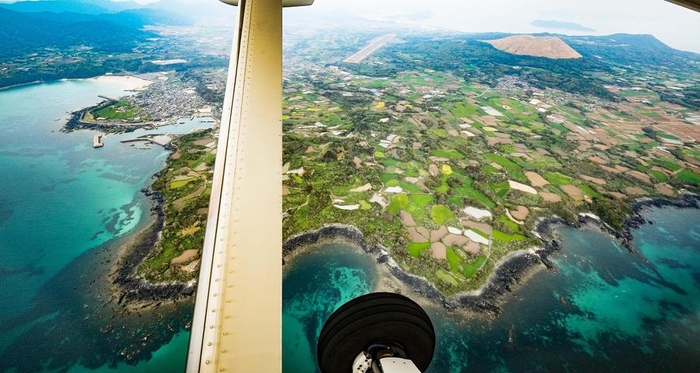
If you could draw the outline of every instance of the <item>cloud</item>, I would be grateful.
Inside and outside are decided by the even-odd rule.
[[[419,21],[426,20],[430,19],[433,15],[432,11],[428,11],[422,12],[416,11],[416,12],[404,14],[401,17],[408,20]]]
[[[533,26],[542,28],[551,29],[567,30],[581,32],[595,32],[596,30],[592,28],[585,27],[577,23],[569,22],[565,22],[553,20],[536,20],[529,23]]]

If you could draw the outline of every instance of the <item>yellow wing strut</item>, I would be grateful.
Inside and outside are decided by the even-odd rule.
[[[239,23],[232,49],[232,55],[223,110],[209,213],[187,363],[187,372],[281,372],[282,212],[282,122],[281,118],[282,60],[282,0],[241,0],[239,4]]]

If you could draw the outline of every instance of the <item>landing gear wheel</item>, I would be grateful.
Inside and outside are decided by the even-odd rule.
[[[419,370],[425,371],[431,362],[434,352],[436,339],[434,329],[430,318],[418,304],[402,295],[391,293],[372,293],[352,300],[342,306],[332,314],[325,324],[319,337],[317,351],[317,360],[322,373],[336,373],[351,372],[355,358],[373,344],[393,343],[400,345],[408,358],[412,361]]]

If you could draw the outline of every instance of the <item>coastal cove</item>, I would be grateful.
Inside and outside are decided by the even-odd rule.
[[[121,139],[150,134],[143,130],[129,135],[113,134],[105,136],[106,147],[93,150],[91,143],[96,131],[86,130],[67,133],[60,131],[70,112],[99,103],[101,96],[120,97],[143,85],[143,81],[131,78],[105,77],[94,79],[70,80],[22,86],[0,92],[0,170],[7,181],[0,186],[0,253],[3,257],[0,271],[4,292],[0,305],[0,371],[34,372],[59,370],[76,372],[93,371],[169,372],[183,370],[193,306],[191,296],[173,303],[173,291],[186,295],[192,293],[194,284],[169,284],[170,289],[144,287],[129,276],[135,256],[142,256],[151,249],[161,223],[157,196],[146,195],[153,176],[164,167],[169,151],[158,146],[138,146],[121,143]],[[197,122],[168,129],[174,133],[188,133]],[[34,103],[41,103],[41,110],[30,110]],[[120,254],[128,254],[119,264]]]
[[[644,199],[633,206],[635,213],[615,239],[612,229],[587,215],[580,216],[580,224],[570,225],[557,218],[539,223],[538,231],[544,238],[545,248],[536,252],[524,253],[503,263],[481,292],[447,298],[424,280],[408,274],[395,267],[381,247],[367,247],[359,231],[350,226],[330,226],[291,238],[285,246],[284,345],[295,347],[287,349],[283,360],[285,371],[295,371],[294,365],[315,370],[315,337],[333,308],[328,303],[339,305],[352,298],[373,291],[399,291],[417,299],[428,309],[438,331],[438,350],[430,371],[557,371],[566,365],[572,371],[585,371],[594,363],[602,371],[630,371],[657,368],[672,371],[694,371],[700,366],[700,355],[690,352],[700,339],[700,331],[694,323],[700,318],[700,223],[697,196],[687,195],[680,201]],[[308,314],[300,315],[299,309],[309,309]]]
[[[633,230],[653,221],[644,218],[642,213],[651,208],[671,207],[681,209],[700,209],[700,196],[685,193],[680,199],[650,198],[641,199],[632,204],[632,213],[627,219],[622,229],[616,230],[592,214],[579,214],[577,222],[570,222],[556,216],[540,220],[533,231],[542,240],[542,247],[534,247],[530,249],[512,252],[495,264],[495,269],[484,285],[475,290],[447,296],[426,279],[408,272],[392,259],[389,249],[380,245],[368,245],[361,231],[357,227],[345,225],[327,225],[317,230],[296,235],[285,242],[283,249],[283,263],[293,263],[298,256],[326,245],[338,244],[357,247],[375,260],[385,274],[385,285],[375,291],[388,291],[401,292],[402,288],[417,296],[422,297],[432,304],[439,305],[448,310],[470,311],[474,314],[493,318],[500,315],[503,298],[525,282],[532,273],[540,269],[546,268],[551,270],[555,268],[551,257],[562,251],[562,239],[557,230],[562,226],[581,230],[593,227],[606,234],[617,244],[627,249],[630,253],[643,257],[634,244]]]

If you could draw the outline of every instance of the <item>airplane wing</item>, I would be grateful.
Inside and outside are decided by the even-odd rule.
[[[700,0],[665,0],[672,3],[683,6],[690,9],[700,12]]]
[[[228,0],[227,3],[239,6],[238,26],[234,40],[221,123],[208,218],[187,365],[187,372],[223,372],[228,371],[281,372],[282,221],[282,5],[280,0]],[[310,5],[314,0],[284,0],[282,4],[290,6]]]

